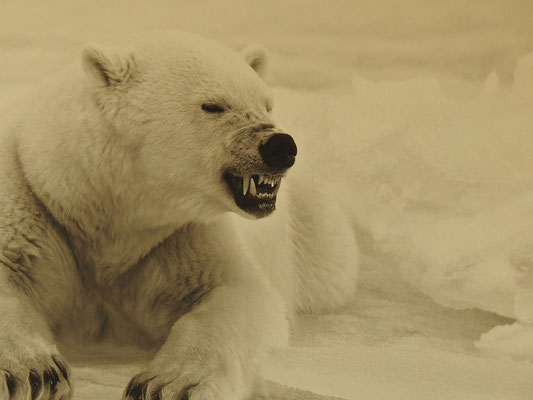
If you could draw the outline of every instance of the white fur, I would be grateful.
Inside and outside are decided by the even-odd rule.
[[[246,168],[258,158],[257,149],[261,134],[248,129],[259,124],[274,124],[270,110],[272,99],[260,75],[265,73],[266,53],[259,45],[246,48],[240,54],[205,39],[182,33],[153,35],[119,50],[89,44],[82,52],[81,61],[43,82],[3,132],[0,158],[0,296],[2,321],[10,321],[0,327],[0,369],[8,369],[23,382],[31,367],[43,371],[52,356],[59,357],[51,336],[68,340],[114,339],[163,346],[145,371],[131,381],[134,385],[151,378],[148,391],[162,385],[164,400],[188,389],[190,399],[244,399],[253,391],[267,349],[287,342],[287,318],[297,311],[328,310],[345,304],[355,292],[357,253],[354,237],[333,199],[308,180],[309,169],[296,165],[282,181],[276,213],[257,221],[236,206],[220,174],[226,167]],[[200,107],[203,102],[223,103],[227,109],[223,115],[206,114]],[[38,342],[29,355],[20,355],[31,340]],[[59,387],[68,396],[70,383]],[[21,388],[20,394],[29,392],[27,382]],[[8,388],[0,386],[0,399]],[[9,338],[21,336],[20,343]]]

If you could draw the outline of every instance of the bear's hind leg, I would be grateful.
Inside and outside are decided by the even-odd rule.
[[[343,306],[351,301],[355,295],[359,263],[359,252],[354,233],[346,217],[340,208],[335,198],[317,184],[311,185],[305,180],[292,179],[290,188],[293,243],[295,247],[295,264],[299,285],[297,299],[297,309],[301,312],[328,312]]]

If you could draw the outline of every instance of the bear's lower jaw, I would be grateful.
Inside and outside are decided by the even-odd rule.
[[[281,182],[281,175],[263,175],[259,174],[239,176],[226,171],[223,175],[223,179],[227,184],[233,197],[235,203],[240,209],[257,218],[262,218],[272,213],[275,209],[277,195]]]

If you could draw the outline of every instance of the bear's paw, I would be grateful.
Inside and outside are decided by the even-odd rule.
[[[32,346],[7,352],[7,354],[0,354],[0,400],[37,399],[44,400],[61,399],[66,400],[72,398],[72,389],[70,381],[70,370],[66,363],[60,355],[56,353],[40,352],[34,352]]]
[[[156,369],[152,367],[134,376],[130,381],[123,394],[123,400],[237,400],[244,399],[244,387],[222,372],[218,365],[202,365],[202,363],[192,361],[187,365],[169,365],[163,368]]]

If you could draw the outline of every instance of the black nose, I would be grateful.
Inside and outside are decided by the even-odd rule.
[[[266,142],[260,145],[259,150],[264,162],[269,166],[276,169],[285,169],[291,167],[294,163],[297,152],[297,148],[293,139],[289,134],[274,134],[268,138]]]

